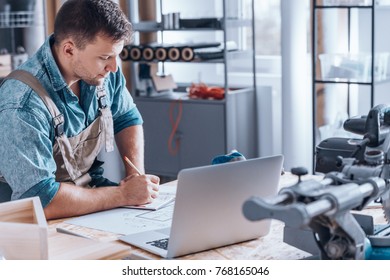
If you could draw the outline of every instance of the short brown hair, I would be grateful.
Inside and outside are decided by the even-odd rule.
[[[132,34],[132,26],[123,12],[117,4],[110,0],[68,0],[61,7],[56,17],[54,25],[54,39],[56,43],[58,43],[69,37],[73,39],[77,48],[82,49],[84,48],[86,44],[94,41],[97,35],[102,35],[107,36],[115,41],[124,40],[126,44],[130,42]]]

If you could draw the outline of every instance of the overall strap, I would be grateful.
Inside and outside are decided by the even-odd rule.
[[[64,131],[64,118],[55,104],[37,78],[33,76],[30,72],[23,70],[15,70],[8,75],[5,79],[15,79],[20,81],[24,83],[34,90],[42,100],[52,116],[52,120],[55,130],[56,141],[58,144],[64,163],[66,169],[69,175],[73,181],[80,177],[82,174],[77,167],[77,162],[74,156],[73,150],[69,142],[69,139],[65,136]]]
[[[42,100],[49,111],[53,119],[53,124],[55,129],[55,133],[56,137],[61,136],[64,132],[63,124],[64,122],[64,118],[55,104],[50,97],[47,92],[41,84],[38,79],[29,72],[24,70],[15,70],[3,79],[5,80],[11,79],[15,79],[20,81],[24,83],[34,90],[39,96]]]
[[[105,146],[106,152],[110,152],[114,150],[114,139],[113,130],[114,132],[113,125],[112,113],[111,111],[107,104],[107,100],[106,93],[104,86],[98,86],[97,89],[97,96],[100,113],[103,119],[104,131]]]

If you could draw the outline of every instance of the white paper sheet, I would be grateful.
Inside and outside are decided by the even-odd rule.
[[[67,220],[65,223],[67,223],[100,230],[120,234],[130,234],[145,231],[167,227],[171,226],[174,206],[174,202],[171,202],[170,204],[156,211],[136,209],[120,208],[94,213]],[[161,191],[168,192],[175,192],[175,188],[171,186],[166,187],[160,186]]]

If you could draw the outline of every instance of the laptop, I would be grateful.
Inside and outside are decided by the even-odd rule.
[[[265,197],[276,195],[282,168],[283,155],[268,157],[258,158],[221,164],[185,169],[181,170],[178,175],[177,189],[171,227],[143,232],[122,236],[120,240],[166,258],[172,258],[228,245],[253,239],[267,235],[270,229],[271,219],[253,222],[246,219],[243,214],[242,209],[244,202],[252,196]]]

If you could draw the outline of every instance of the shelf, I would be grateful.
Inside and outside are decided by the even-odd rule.
[[[169,29],[163,28],[162,22],[148,21],[141,21],[143,22],[132,23],[134,31],[141,32],[154,32],[163,31],[167,32],[194,31],[223,31],[224,29],[223,25],[223,21],[221,21],[221,27],[183,27],[176,29]],[[252,22],[248,19],[226,19],[226,27],[229,28],[252,27]]]
[[[382,51],[387,48],[377,48],[376,34],[377,17],[376,10],[389,9],[390,6],[384,5],[385,1],[376,0],[366,1],[351,1],[343,0],[337,1],[323,0],[321,6],[316,3],[320,1],[315,1],[312,10],[313,17],[312,26],[312,65],[314,70],[312,74],[312,88],[313,98],[312,102],[313,164],[313,173],[316,169],[316,147],[322,141],[331,137],[337,137],[337,131],[328,132],[322,136],[320,128],[333,125],[332,120],[336,114],[351,117],[351,114],[362,114],[358,111],[367,106],[373,107],[375,103],[375,91],[384,91],[386,87],[376,88],[377,84],[389,84],[390,78],[387,73],[388,54]],[[323,28],[324,33],[327,29],[321,19],[321,12],[325,13],[325,10],[341,10],[345,19],[344,25],[339,30],[343,30],[345,38],[339,42],[333,41],[334,49],[339,48],[343,43],[348,49],[347,53],[330,53],[322,51],[325,55],[321,60],[321,54],[317,53],[322,40],[325,36],[318,38],[318,29]],[[352,32],[357,32],[360,38],[368,38],[370,39],[353,41]],[[334,107],[334,112],[322,112],[319,106],[325,107]],[[350,53],[352,43],[356,44],[355,49],[358,53]],[[351,11],[365,11],[365,13],[360,13],[355,14]],[[365,18],[364,26],[360,23]],[[378,16],[386,18],[383,13]],[[321,46],[326,49],[323,41]],[[375,52],[380,49],[382,54]],[[354,21],[357,14],[359,19]],[[331,106],[328,106],[329,102],[333,102]],[[326,92],[331,92],[325,97]],[[359,53],[359,49],[365,52]],[[369,34],[359,32],[365,32]]]
[[[20,28],[33,27],[34,25],[34,12],[26,11],[21,11],[17,12],[0,12],[0,28]]]
[[[374,6],[376,1],[379,1],[377,0],[325,0],[319,1],[322,3],[317,5],[318,0],[314,1],[315,8],[325,8],[329,7],[334,8],[334,7],[341,8],[351,8],[349,7],[357,8],[364,7],[362,8],[370,7]]]
[[[188,97],[187,93],[185,93],[179,94],[175,92],[170,94],[162,93],[161,96],[156,95],[152,97],[142,96],[135,97],[136,102],[140,100],[143,101],[157,102],[160,101],[169,101],[180,100],[183,102],[188,103],[209,104],[221,104],[221,105],[225,104],[225,99],[220,100],[210,99],[193,99]]]
[[[371,9],[375,6],[373,5],[318,5],[314,7],[317,9]]]
[[[158,101],[163,101],[161,100],[167,101],[180,100],[187,103],[213,104],[219,104],[223,105],[226,101],[226,98],[222,99],[209,99],[193,98],[189,98],[188,94],[185,90],[185,87],[181,87],[181,91],[176,91],[156,93],[154,96],[136,96],[135,101],[139,100],[144,101],[149,101],[153,102]],[[228,89],[227,95],[247,94],[251,93],[254,89],[247,87],[242,88]]]
[[[160,32],[158,31],[171,32],[190,31],[220,31],[224,29],[218,28],[189,28],[169,29],[164,29],[158,22],[156,26],[150,26],[144,25],[141,23],[136,23],[138,24],[133,24],[133,30],[139,32]]]
[[[355,81],[339,80],[335,81],[327,80],[315,80],[315,83],[330,84],[349,84],[366,85],[372,85],[372,83],[370,82],[363,82]]]
[[[371,82],[361,82],[357,81],[339,80],[335,81],[327,80],[316,80],[313,82],[317,83],[328,84],[348,84],[365,85],[371,86],[374,84]],[[375,80],[374,83],[377,84],[389,83],[390,82],[390,78],[386,78],[386,79],[379,80]]]
[[[154,17],[138,16],[132,12],[141,1],[128,0],[129,14],[133,27],[136,44],[127,48],[121,59],[130,61],[132,81],[131,92],[144,120],[145,146],[145,166],[149,172],[159,175],[176,177],[179,171],[185,168],[207,165],[215,155],[228,153],[233,149],[237,149],[249,158],[257,157],[257,138],[256,113],[254,44],[241,44],[242,34],[254,36],[253,22],[254,14],[247,15],[247,18],[234,18],[239,12],[228,10],[239,5],[228,5],[228,0],[211,1],[215,10],[194,1],[188,1],[188,5],[181,4],[176,6],[169,0],[157,0],[156,13]],[[246,87],[232,85],[231,74],[235,65],[253,66],[253,80],[246,83]],[[149,71],[156,73],[168,73],[176,83],[163,88],[168,89],[178,86],[173,90],[156,92],[155,80]],[[199,89],[202,94],[193,94],[203,98],[190,98],[188,94],[193,81],[200,81],[205,83],[207,87],[219,87],[214,96],[211,91]],[[178,14],[185,15],[194,14],[193,9],[201,6],[203,13],[200,18],[180,18],[178,23]],[[143,33],[156,33],[150,38],[143,38]],[[170,57],[174,60],[156,60],[155,57],[162,58]],[[164,48],[170,55],[161,54],[160,48]],[[174,58],[194,58],[187,61]],[[207,99],[208,96],[213,96],[222,99]],[[254,0],[249,0],[250,4],[254,7]],[[198,146],[202,147],[201,151],[193,148]],[[146,57],[153,60],[138,60]],[[142,67],[150,62],[150,67]],[[177,48],[172,55],[172,48]],[[173,10],[177,13],[166,13]],[[159,161],[155,160],[157,154]],[[128,60],[131,56],[134,60]],[[244,51],[242,45],[246,46]],[[134,51],[133,47],[139,49]]]
[[[218,64],[222,64],[226,63],[226,61],[223,56],[224,56],[223,50],[221,53],[216,53],[214,54],[221,55],[221,58],[207,59],[203,59],[196,55],[194,59],[190,61],[178,60],[175,61],[167,60],[162,61],[158,60],[140,60],[136,61],[128,60],[137,63],[160,63],[158,62],[165,63],[193,63]],[[244,59],[252,59],[253,53],[253,51],[243,51],[240,50],[236,51],[228,51],[227,54],[227,59],[235,60]]]
[[[320,5],[316,6],[316,9],[374,9],[372,8],[384,10],[386,9],[390,9],[390,5],[372,5],[360,6],[336,5],[329,5],[325,6],[323,5]]]
[[[349,5],[345,4],[341,5],[317,5],[316,4],[315,9],[374,9],[372,8],[379,9],[390,9],[390,2],[387,3],[389,4],[383,4],[379,3],[364,5]]]

